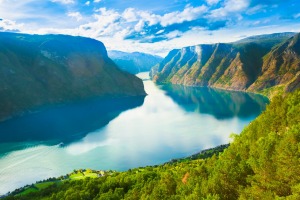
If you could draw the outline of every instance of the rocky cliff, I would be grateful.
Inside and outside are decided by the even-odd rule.
[[[33,35],[10,33],[2,33],[0,35],[0,120],[2,120],[16,114],[28,111],[32,108],[49,104],[65,103],[69,102],[93,97],[110,96],[115,97],[126,96],[145,95],[142,81],[136,77],[128,73],[119,70],[115,64],[107,55],[105,46],[99,41],[87,38],[62,35]]]
[[[299,87],[299,81],[300,77],[299,72],[300,53],[299,44],[299,34],[291,33],[277,33],[279,34],[264,35],[251,37],[232,43],[206,44],[193,46],[171,51],[165,59],[151,69],[150,75],[155,82],[162,83],[169,83],[193,86],[206,86],[234,90],[252,91],[265,93],[267,95],[280,92],[292,91]]]

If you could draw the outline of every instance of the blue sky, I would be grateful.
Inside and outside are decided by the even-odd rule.
[[[64,0],[0,0],[0,31],[21,32],[35,34],[57,33],[90,37],[102,41],[108,49],[115,49],[125,51],[140,51],[165,56],[171,49],[203,43],[231,42],[252,35],[291,31],[300,33],[300,0],[172,0],[92,0],[88,1]]]

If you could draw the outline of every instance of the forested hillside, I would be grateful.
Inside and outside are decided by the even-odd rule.
[[[38,192],[29,194],[24,196],[8,197],[5,199],[117,199],[221,199],[281,199],[281,197],[287,197],[287,199],[300,199],[300,114],[300,91],[298,90],[293,93],[289,94],[285,97],[279,96],[273,98],[270,104],[265,111],[238,135],[233,135],[233,141],[230,145],[224,152],[206,159],[186,160],[179,162],[168,163],[163,165],[157,166],[134,169],[124,172],[115,172],[100,178],[96,178],[92,179],[88,178],[78,181],[68,181],[60,182]]]

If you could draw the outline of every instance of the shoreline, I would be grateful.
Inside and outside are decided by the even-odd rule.
[[[112,175],[114,173],[119,173],[126,172],[132,169],[124,170],[126,171],[107,170],[85,169],[75,169],[71,172],[67,174],[58,176],[59,177],[51,177],[45,180],[36,181],[35,183],[25,185],[25,186],[16,189],[12,191],[10,191],[5,194],[0,194],[0,199],[7,197],[11,195],[16,196],[14,195],[19,195],[28,189],[37,188],[35,185],[38,184],[44,184],[48,182],[49,186],[53,184],[65,181],[72,181],[81,180],[87,178],[100,178],[106,176]],[[172,159],[169,161],[156,165],[152,165],[142,166],[134,168],[133,169],[136,169],[148,167],[155,167],[162,166],[168,164],[172,164],[182,162],[193,161],[191,160],[206,159],[211,157],[214,155],[221,153],[231,145],[229,144],[222,144],[215,147],[210,148],[201,150],[197,153],[185,157]],[[89,174],[84,174],[88,171],[90,171]],[[94,174],[92,176],[88,175],[90,174]]]
[[[253,94],[262,96],[266,98],[270,101],[271,101],[271,98],[268,96],[262,93],[252,91],[242,90],[233,89],[227,88],[218,87],[210,86],[202,86],[192,85],[176,84],[169,82],[165,82],[159,83],[155,82],[150,78],[151,81],[158,85],[175,85],[184,87],[199,88],[209,88],[221,90],[226,91],[240,92]]]

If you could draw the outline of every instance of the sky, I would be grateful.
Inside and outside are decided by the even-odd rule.
[[[248,36],[281,32],[300,32],[300,0],[88,0],[0,0],[0,31],[17,32],[35,34],[64,34],[94,38],[104,43],[108,50],[119,50],[129,52],[137,51],[164,56],[172,49],[201,44],[236,41]]]

